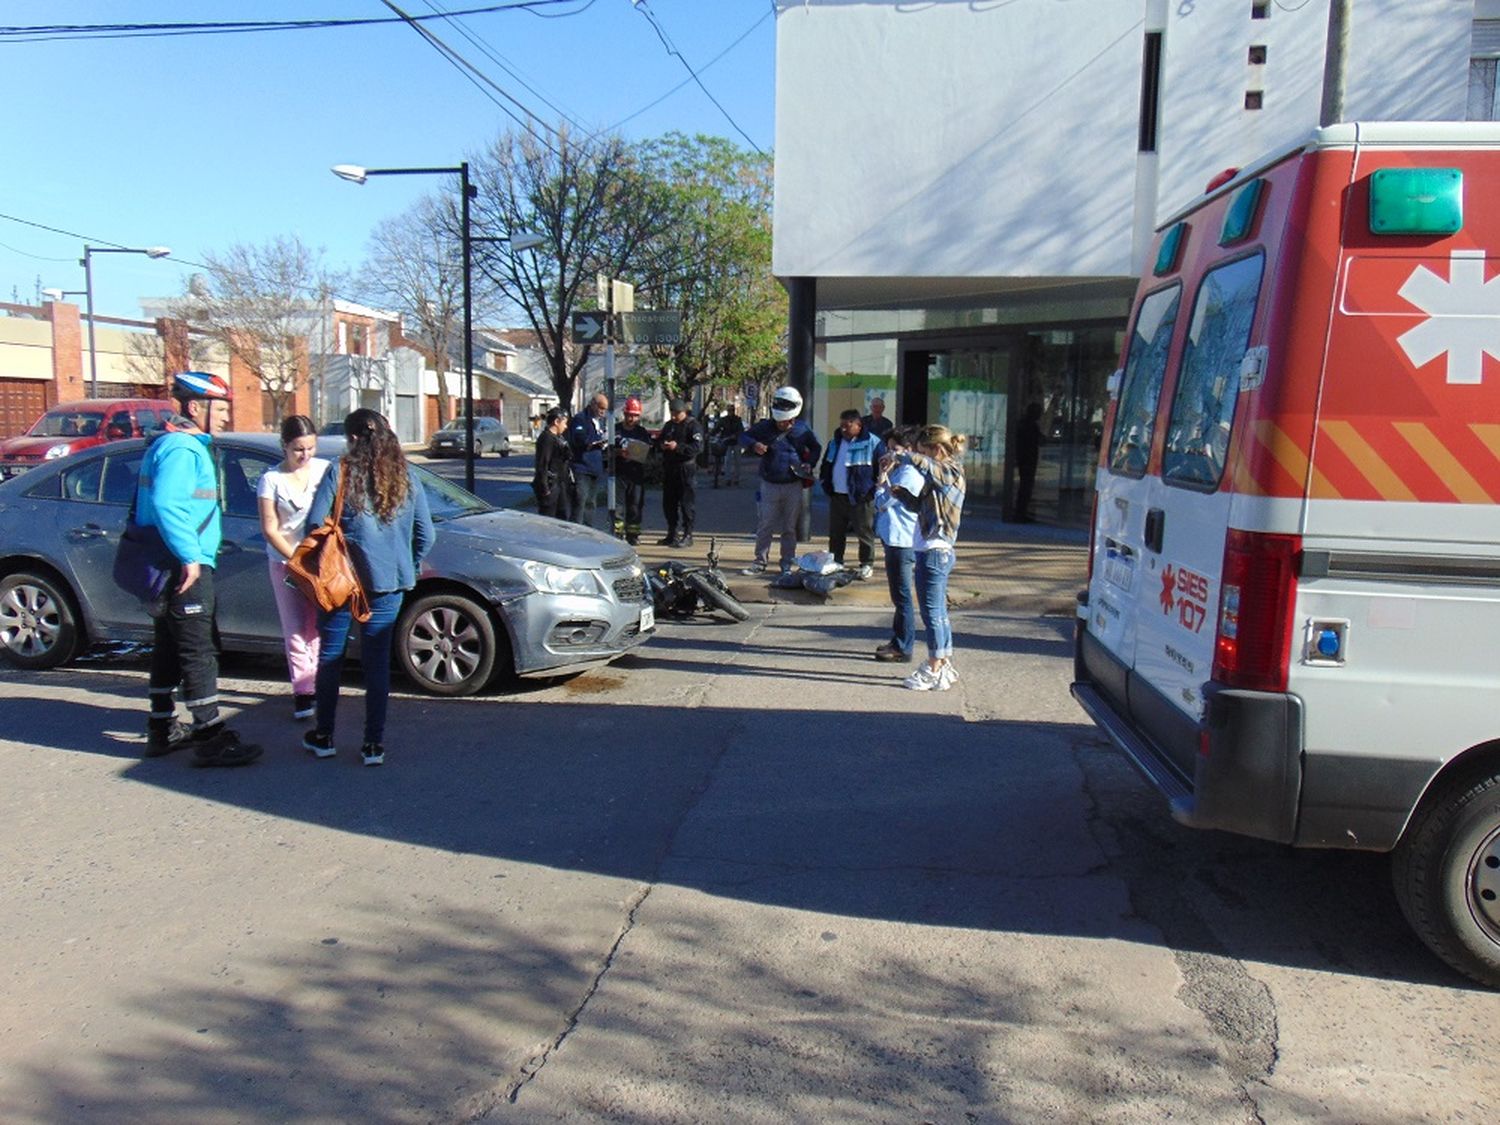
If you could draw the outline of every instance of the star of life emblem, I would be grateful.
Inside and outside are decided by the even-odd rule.
[[[1484,353],[1500,360],[1500,274],[1486,282],[1484,250],[1456,250],[1451,252],[1449,277],[1446,281],[1425,266],[1417,266],[1402,286],[1398,294],[1427,315],[1426,319],[1396,340],[1417,368],[1446,353],[1446,382],[1450,384],[1481,384]]]

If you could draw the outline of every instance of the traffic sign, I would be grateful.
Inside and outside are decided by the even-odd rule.
[[[620,338],[624,343],[648,346],[662,346],[675,345],[681,342],[681,310],[645,310],[619,314]]]
[[[605,341],[608,314],[602,310],[583,312],[574,312],[572,320],[572,337],[574,343],[601,343]]]

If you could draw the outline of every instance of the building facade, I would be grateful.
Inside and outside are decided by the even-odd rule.
[[[1086,523],[1110,374],[1117,364],[1137,272],[1157,224],[1199,194],[1214,175],[1300,141],[1320,122],[1328,0],[1023,0],[981,6],[959,0],[777,0],[776,171],[773,270],[792,295],[791,352],[794,374],[811,366],[814,425],[826,432],[841,409],[885,397],[888,414],[903,422],[940,422],[970,437],[966,462],[973,503],[1007,511],[1014,485],[1014,433],[1029,404],[1041,406],[1044,442],[1034,510],[1040,519],[1065,524]],[[1349,27],[1343,119],[1451,120],[1493,115],[1500,28],[1493,0],[1359,0]]]

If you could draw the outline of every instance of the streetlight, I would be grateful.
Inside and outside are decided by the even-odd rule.
[[[441,175],[456,174],[460,177],[461,197],[461,227],[463,290],[463,341],[465,420],[466,425],[465,486],[471,493],[475,490],[474,468],[472,309],[471,286],[471,248],[474,241],[494,242],[507,241],[517,250],[535,249],[546,241],[542,236],[526,233],[510,237],[474,239],[471,233],[470,200],[477,196],[477,189],[469,181],[469,166],[466,161],[454,167],[431,167],[374,169],[356,165],[344,164],[332,166],[331,171],[342,179],[362,186],[370,176],[391,175]]]
[[[91,265],[91,257],[96,254],[111,253],[142,254],[154,259],[159,259],[170,255],[170,248],[160,246],[145,248],[93,247],[86,245],[84,249],[84,256],[79,263],[85,270],[86,288],[84,292],[86,297],[86,308],[89,326],[90,383],[89,392],[90,398],[97,398],[97,367],[94,316],[92,298]]]
[[[470,200],[478,193],[469,180],[469,165],[466,161],[454,167],[371,169],[356,165],[335,165],[330,169],[337,177],[362,186],[370,176],[389,175],[436,175],[459,174],[461,190],[461,239],[462,247],[464,392],[466,432],[465,453],[465,486],[470,493],[475,490],[474,461],[473,395]]]

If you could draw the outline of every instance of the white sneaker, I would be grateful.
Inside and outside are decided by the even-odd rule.
[[[958,674],[951,662],[945,661],[939,669],[938,676],[939,683],[935,690],[949,690],[958,679]]]
[[[921,691],[946,690],[947,685],[943,683],[941,671],[935,671],[925,661],[903,680],[903,686],[908,689]]]
[[[858,578],[861,580],[869,580],[873,575],[874,571],[872,566],[868,564],[863,564],[858,569]]]
[[[741,575],[749,577],[762,575],[766,573],[768,569],[767,563],[755,562],[739,571]]]

